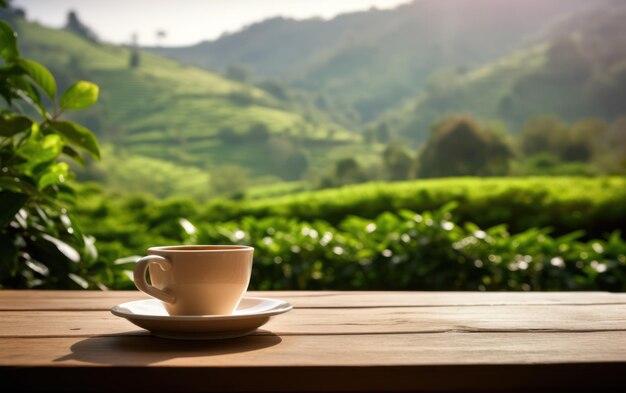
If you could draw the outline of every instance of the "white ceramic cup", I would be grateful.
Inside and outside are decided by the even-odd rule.
[[[198,246],[173,246],[153,247],[148,249],[148,255],[138,260],[134,272],[134,282],[138,289],[147,294],[162,301],[170,315],[229,315],[235,310],[248,287],[252,268],[253,247],[243,246],[196,245]],[[146,280],[146,273],[149,269],[151,285]]]

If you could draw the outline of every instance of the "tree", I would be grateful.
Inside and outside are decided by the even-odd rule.
[[[369,145],[375,143],[376,141],[375,129],[370,127],[367,127],[363,132],[363,141],[367,144]]]
[[[286,180],[297,180],[301,178],[309,168],[309,160],[307,154],[301,149],[296,149],[290,154],[285,158],[284,169],[282,176]]]
[[[539,154],[548,153],[566,162],[589,162],[597,150],[601,148],[601,141],[606,140],[609,132],[608,127],[602,120],[594,119],[582,119],[570,126],[553,116],[544,116],[531,119],[523,126],[521,137],[522,151],[527,158]]]
[[[99,41],[97,36],[88,26],[81,22],[76,12],[72,10],[68,12],[66,24],[65,29],[74,33],[92,42],[96,43]]]
[[[403,145],[398,142],[394,143],[390,143],[386,148],[383,154],[383,159],[388,178],[391,180],[405,180],[411,178],[413,174],[414,164],[413,158],[409,150]]]
[[[320,92],[315,98],[314,103],[317,108],[324,112],[327,112],[332,110],[332,106],[329,102],[328,97],[322,92]]]
[[[426,177],[467,176],[505,175],[508,171],[508,163],[512,155],[512,151],[502,137],[486,127],[469,115],[454,115],[443,119],[436,125],[432,134],[425,146],[420,156],[420,175]]]
[[[138,46],[138,35],[134,32],[131,37],[131,42],[129,62],[129,68],[138,68],[140,64],[140,56]]]
[[[270,131],[265,123],[255,123],[251,125],[246,135],[247,142],[259,143],[263,143],[267,142],[270,136]]]
[[[2,1],[0,1],[0,20],[4,20],[13,25],[16,19],[26,19],[26,13],[24,9],[15,7],[12,0],[6,0],[6,8],[2,8]]]
[[[626,153],[626,116],[621,116],[614,121],[611,125],[607,138],[610,145],[616,150],[621,152]]]
[[[216,195],[229,197],[235,199],[240,199],[244,194],[246,188],[250,183],[249,171],[246,169],[236,165],[224,165],[213,168],[210,172],[211,174],[210,182],[212,190]]]
[[[386,122],[382,122],[376,129],[375,134],[376,132],[376,140],[380,143],[388,143],[391,138],[391,132],[387,123]]]
[[[582,119],[573,124],[565,138],[564,143],[560,147],[560,156],[563,161],[576,162],[589,162],[597,151],[601,148],[602,141],[606,140],[609,133],[608,125],[603,120],[597,119]]]
[[[237,81],[243,83],[248,83],[251,79],[250,75],[250,71],[244,66],[240,65],[230,65],[226,68],[225,75],[228,79]]]
[[[351,157],[346,157],[335,162],[333,170],[331,174],[322,178],[320,186],[323,188],[336,187],[347,184],[358,183],[368,180],[368,177],[366,172],[355,158]]]
[[[217,136],[223,143],[227,143],[232,144],[241,142],[243,138],[242,137],[239,133],[231,127],[223,127],[218,131]]]
[[[343,158],[345,159],[338,160],[335,165],[335,173],[338,178],[347,178],[358,172],[360,170],[360,166],[357,160],[353,158]]]
[[[610,145],[615,156],[618,167],[623,170],[626,170],[626,117],[622,116],[615,120],[612,124],[607,138]]]
[[[498,113],[504,118],[514,118],[516,114],[515,100],[511,95],[507,95],[500,100],[498,104]]]
[[[234,104],[242,106],[248,106],[253,104],[255,100],[253,94],[252,90],[247,86],[243,86],[239,89],[236,89],[231,91],[228,96],[229,98]]]
[[[333,127],[329,127],[327,130],[326,138],[330,141],[334,141],[336,137],[337,133],[337,129]]]
[[[521,139],[521,146],[523,154],[528,157],[544,152],[559,155],[558,149],[554,146],[568,134],[568,126],[554,116],[542,116],[529,119],[522,128]]]
[[[284,138],[271,138],[269,145],[269,158],[272,168],[273,173],[285,180],[295,180],[300,179],[307,170],[309,166],[309,161],[306,152],[299,146],[291,140]]]
[[[284,101],[289,99],[290,95],[286,87],[277,81],[271,80],[265,80],[258,83],[257,84],[258,87],[264,90],[279,100],[283,100]]]
[[[161,29],[160,29],[155,32],[155,34],[158,47],[159,46],[161,46],[163,41],[167,36],[167,32],[165,30]]]

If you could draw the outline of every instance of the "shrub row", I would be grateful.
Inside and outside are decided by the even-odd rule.
[[[246,244],[255,247],[255,259],[251,288],[266,290],[294,289],[411,290],[601,290],[626,291],[626,244],[617,231],[604,240],[580,241],[581,232],[557,237],[551,236],[546,229],[531,229],[511,235],[503,225],[484,230],[470,222],[459,226],[451,216],[452,204],[433,212],[416,213],[405,209],[396,214],[387,212],[373,218],[349,217],[336,226],[321,220],[309,222],[286,217],[246,218],[230,222],[194,224],[185,219],[179,219],[152,229],[160,233],[159,244],[176,243],[201,244]],[[99,281],[112,288],[133,288],[128,276],[135,258],[131,257],[107,264],[101,263],[91,281]],[[99,244],[101,250],[111,256],[125,252],[118,242]]]
[[[200,243],[236,243],[253,245],[256,249],[255,268],[252,286],[259,289],[369,289],[392,290],[563,290],[589,289],[626,290],[626,244],[616,232],[605,241],[580,242],[575,240],[581,233],[552,238],[546,230],[532,229],[513,235],[509,234],[503,226],[482,230],[473,224],[457,225],[452,221],[447,208],[435,212],[419,214],[403,210],[399,214],[383,213],[373,220],[354,217],[346,219],[336,228],[325,222],[304,222],[283,218],[248,219],[221,225],[206,225],[201,227],[195,240]]]
[[[227,221],[248,216],[261,217],[278,216],[309,220],[322,219],[336,225],[350,214],[371,219],[384,212],[398,212],[403,209],[418,211],[433,210],[453,201],[459,204],[454,214],[459,222],[473,222],[485,228],[506,223],[512,232],[520,232],[533,227],[551,227],[557,235],[584,229],[588,238],[603,236],[614,230],[626,231],[626,178],[620,177],[586,178],[570,177],[538,178],[467,178],[439,179],[392,183],[371,183],[321,191],[308,192],[254,201],[212,201],[198,218],[207,221]]]

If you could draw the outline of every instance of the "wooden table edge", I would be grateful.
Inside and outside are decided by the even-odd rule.
[[[597,362],[589,363],[439,365],[402,366],[340,366],[296,365],[292,366],[218,367],[126,367],[122,366],[98,367],[82,366],[0,367],[0,376],[7,391],[22,392],[99,392],[124,391],[157,393],[175,391],[183,393],[208,392],[356,392],[394,391],[399,392],[519,392],[531,389],[535,392],[552,392],[564,389],[602,391],[626,390],[626,362]]]

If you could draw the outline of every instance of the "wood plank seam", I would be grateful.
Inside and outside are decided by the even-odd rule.
[[[257,336],[288,336],[292,337],[305,336],[367,336],[378,335],[382,336],[387,335],[417,335],[440,334],[452,333],[473,334],[521,334],[550,333],[557,334],[562,333],[585,334],[609,332],[626,332],[626,329],[592,329],[588,330],[574,329],[490,329],[470,328],[468,329],[439,329],[415,331],[360,332],[302,333],[285,333],[273,331],[257,332],[252,335]],[[77,338],[112,337],[153,337],[149,333],[142,331],[133,331],[131,332],[104,334],[50,335],[40,335],[36,336],[22,335],[14,335],[0,336],[0,340],[22,339]]]

